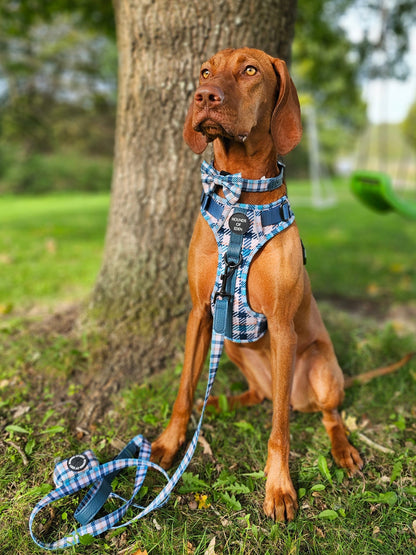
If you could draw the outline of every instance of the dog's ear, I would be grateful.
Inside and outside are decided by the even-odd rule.
[[[271,120],[271,132],[277,153],[280,155],[284,155],[291,151],[300,141],[302,133],[301,115],[299,101],[296,89],[289,74],[286,64],[283,60],[276,58],[272,62],[278,78],[279,91],[278,96]]]
[[[208,142],[206,137],[201,133],[194,130],[192,126],[193,108],[193,98],[189,107],[185,121],[183,132],[183,136],[185,141],[188,145],[196,154],[200,154],[204,151],[207,146]]]

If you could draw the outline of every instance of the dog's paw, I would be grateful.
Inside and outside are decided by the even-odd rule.
[[[181,438],[177,439],[165,431],[151,444],[151,455],[150,460],[159,465],[166,470],[170,468],[178,450],[184,441],[185,437],[181,442]]]
[[[265,515],[276,521],[282,522],[294,520],[298,506],[296,493],[293,491],[285,491],[276,489],[276,490],[267,492],[267,490],[263,507]]]
[[[348,443],[345,445],[337,447],[333,447],[331,451],[333,457],[337,465],[347,470],[349,476],[354,475],[362,469],[364,464],[358,452],[351,444]]]
[[[167,470],[171,467],[174,455],[168,454],[166,448],[156,440],[156,441],[152,443],[151,448],[151,455],[150,460],[154,463],[159,465],[166,470]]]
[[[266,493],[263,508],[266,515],[276,521],[282,522],[287,521],[292,521],[295,517],[298,506],[297,499],[297,495],[292,483],[290,477],[286,480],[273,480],[271,475],[269,473],[266,485]]]

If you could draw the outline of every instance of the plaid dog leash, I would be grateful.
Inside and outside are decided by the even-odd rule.
[[[203,405],[197,428],[185,454],[178,468],[170,478],[164,469],[150,461],[151,447],[149,442],[140,435],[132,439],[115,459],[104,464],[100,464],[93,452],[89,450],[58,463],[55,468],[54,477],[56,489],[47,494],[33,509],[29,522],[29,528],[32,539],[40,547],[46,550],[54,550],[66,548],[78,544],[82,536],[88,535],[97,536],[109,530],[128,526],[166,503],[172,491],[189,464],[195,451],[207,403],[215,378],[223,348],[224,337],[213,331],[212,336],[208,381]],[[40,511],[55,501],[76,493],[92,485],[73,515],[81,525],[70,534],[53,542],[43,542],[36,537],[33,531],[34,521]],[[155,469],[162,473],[168,483],[149,505],[145,507],[132,503],[140,490],[149,468]],[[130,499],[126,500],[112,492],[111,482],[118,473],[127,468],[137,467],[133,492]],[[111,513],[97,519],[93,519],[109,497],[124,501],[123,505]],[[126,514],[130,507],[140,509],[139,513],[128,521],[118,525],[117,524]],[[138,458],[132,457],[139,450]]]

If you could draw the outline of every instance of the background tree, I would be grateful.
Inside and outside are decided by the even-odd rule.
[[[91,152],[112,153],[113,117],[106,117],[103,107],[109,109],[116,101],[116,53],[112,39],[108,39],[100,32],[83,29],[78,25],[80,14],[56,14],[53,23],[39,21],[30,26],[23,35],[9,35],[7,40],[3,39],[0,55],[1,74],[4,84],[2,99],[4,110],[2,117],[2,141],[19,143],[26,153],[41,152],[52,152],[58,144],[79,142],[79,148]],[[101,123],[95,122],[96,132],[88,144],[81,139],[85,133],[78,121],[86,125],[87,114],[101,110]],[[64,131],[58,123],[62,121],[68,122]],[[106,144],[103,135],[111,138]]]
[[[35,193],[61,189],[108,190],[111,179],[111,159],[113,152],[115,118],[117,53],[113,36],[105,34],[102,29],[87,28],[83,24],[83,16],[78,12],[41,12],[47,5],[51,11],[55,3],[45,3],[28,12],[26,2],[0,3],[0,193]]]

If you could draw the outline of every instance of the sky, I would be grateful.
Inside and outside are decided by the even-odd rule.
[[[367,114],[371,123],[397,123],[403,121],[407,114],[410,107],[416,100],[416,27],[411,29],[410,40],[410,46],[409,51],[406,57],[410,70],[408,77],[405,81],[401,81],[393,79],[383,80],[378,79],[369,81],[363,83],[363,96],[367,103]],[[352,40],[359,40],[363,33],[363,29],[360,23],[360,14],[351,10],[342,20],[341,24],[347,31]],[[377,32],[376,25],[374,25],[375,32]]]
[[[369,105],[367,111],[370,122],[379,123],[383,122],[396,123],[403,121],[407,114],[410,107],[416,100],[416,29],[414,29],[411,38],[411,47],[408,56],[408,62],[411,70],[406,82],[391,79],[386,81],[378,80],[369,81],[364,87],[363,91],[363,95]]]

